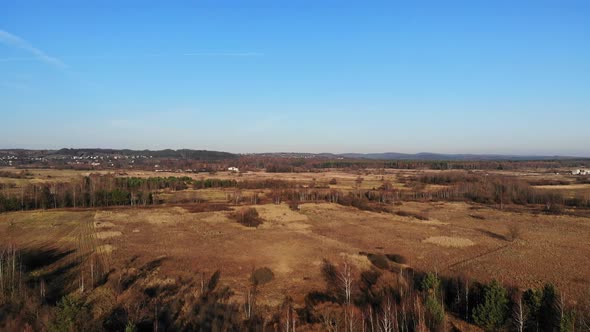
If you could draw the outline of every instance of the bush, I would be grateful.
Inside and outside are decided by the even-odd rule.
[[[428,325],[431,330],[439,330],[444,321],[444,309],[442,305],[438,300],[433,294],[429,294],[425,301],[425,308],[427,319]]]
[[[476,306],[472,316],[475,323],[487,330],[498,330],[503,326],[506,320],[508,312],[508,305],[509,301],[506,290],[497,280],[493,280],[490,284],[486,285],[483,293],[484,301]]]
[[[522,230],[519,223],[513,223],[508,226],[508,234],[507,238],[511,241],[514,241],[521,238],[522,236]]]
[[[553,214],[559,214],[563,213],[563,206],[559,204],[555,203],[547,203],[545,206],[544,210],[546,213]]]
[[[381,269],[387,270],[390,268],[390,264],[388,259],[385,255],[381,254],[375,254],[369,253],[367,256],[371,263],[377,267]]]
[[[274,278],[274,274],[271,269],[270,269],[266,267],[262,267],[255,270],[252,274],[250,280],[254,285],[260,285],[265,284],[273,280]]]
[[[85,324],[90,321],[90,317],[87,306],[85,304],[81,299],[73,296],[64,296],[58,303],[55,317],[50,327],[50,331],[76,331],[85,329]]]
[[[397,254],[386,254],[386,257],[391,261],[400,264],[407,264],[408,261],[407,260],[404,256]]]
[[[429,218],[426,214],[422,213],[418,213],[402,210],[398,210],[400,211],[395,212],[396,215],[404,217],[410,217],[415,218],[419,220],[423,220],[424,221],[429,220]]]
[[[430,272],[426,274],[422,280],[421,285],[421,290],[426,292],[430,294],[434,294],[437,298],[440,291],[440,288],[441,282],[437,275],[434,273]]]
[[[444,309],[442,304],[439,300],[441,297],[441,281],[435,273],[429,272],[424,277],[420,285],[421,290],[425,293],[425,304],[427,323],[431,330],[439,330],[444,320]]]
[[[294,211],[299,211],[299,204],[298,202],[293,200],[289,202],[289,208]]]
[[[257,227],[263,223],[256,209],[251,207],[246,207],[238,210],[232,215],[235,220],[239,223],[245,226],[250,227]]]

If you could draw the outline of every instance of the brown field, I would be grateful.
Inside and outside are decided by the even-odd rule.
[[[0,216],[0,242],[12,242],[21,247],[50,247],[97,252],[110,269],[120,270],[128,266],[131,259],[144,263],[163,258],[161,265],[152,277],[156,280],[222,269],[224,283],[232,287],[238,296],[247,288],[250,273],[254,267],[269,267],[275,274],[275,280],[265,285],[261,295],[267,304],[277,304],[287,292],[300,302],[309,290],[322,288],[320,265],[324,257],[337,263],[345,259],[355,263],[358,270],[367,269],[371,264],[361,252],[399,254],[407,258],[409,267],[425,271],[435,270],[445,275],[466,275],[476,280],[487,281],[493,278],[521,288],[540,286],[550,281],[574,297],[578,289],[590,287],[590,218],[562,215],[535,214],[525,211],[501,211],[495,208],[460,202],[405,202],[394,209],[429,215],[427,220],[387,213],[375,213],[328,203],[301,203],[299,211],[293,211],[285,204],[278,205],[270,204],[255,206],[265,223],[257,228],[244,227],[229,219],[231,211],[191,212],[190,206],[160,206],[149,208],[115,208],[91,210],[53,210],[5,213]],[[270,174],[261,172],[242,174],[239,179],[256,179],[267,178],[325,183],[335,177],[340,188],[353,188],[358,174],[338,172],[295,174]],[[221,189],[180,191],[161,195],[197,195],[209,201],[226,202],[226,193]],[[398,177],[420,171],[405,171],[382,174],[363,174],[363,186],[379,186],[383,178],[393,181]],[[88,173],[69,171],[35,171],[43,178],[61,179]],[[560,190],[588,190],[588,185],[548,186]],[[517,223],[522,235],[513,242],[510,237],[509,226]],[[152,172],[127,172],[127,176],[154,176]],[[218,173],[215,178],[239,177],[235,174]],[[178,175],[157,173],[158,176]],[[190,174],[197,179],[203,175]]]
[[[234,290],[233,301],[241,302],[250,286],[250,275],[255,268],[267,267],[274,273],[274,279],[260,287],[258,303],[270,308],[278,306],[288,293],[299,306],[310,291],[325,289],[321,268],[324,258],[338,265],[345,261],[351,263],[357,273],[372,268],[366,253],[402,255],[406,264],[397,266],[422,271],[435,271],[446,277],[460,276],[482,282],[498,279],[504,284],[522,289],[542,287],[545,283],[553,283],[564,293],[569,303],[573,304],[590,290],[590,218],[571,209],[559,214],[540,213],[538,209],[513,205],[501,210],[496,206],[464,202],[438,201],[405,201],[389,205],[390,212],[368,212],[353,207],[321,202],[299,204],[298,209],[291,209],[287,203],[250,205],[247,199],[241,205],[254,206],[264,223],[256,228],[242,226],[231,218],[238,206],[227,203],[235,188],[208,188],[210,189],[163,190],[156,195],[165,204],[142,207],[76,208],[0,213],[0,243],[12,245],[22,249],[38,249],[65,253],[50,264],[33,271],[33,275],[51,275],[57,271],[67,271],[61,285],[68,292],[76,289],[80,274],[90,275],[91,264],[114,281],[129,273],[143,273],[141,287],[165,287],[180,280],[206,278],[219,269],[222,273],[221,283]],[[357,178],[363,177],[360,189],[378,188],[387,180],[398,190],[410,190],[403,179],[441,171],[407,170],[376,170],[357,172],[330,171],[317,173],[285,173],[273,174],[261,172],[201,174],[128,171],[117,176],[188,176],[194,179],[208,178],[246,180],[277,179],[353,192],[359,189]],[[573,176],[542,172],[502,172],[498,173],[528,180],[555,180],[572,184],[536,185],[537,189],[559,191],[570,197],[590,194],[590,185],[577,183]],[[4,189],[18,192],[20,186],[33,182],[66,181],[88,175],[88,171],[32,170],[33,178],[23,179],[0,178],[0,183],[18,183],[16,188]],[[268,193],[270,189],[243,190],[242,197]],[[440,190],[445,185],[424,185],[423,190]],[[329,184],[331,179],[336,179],[338,184]],[[194,201],[207,203],[181,203]]]

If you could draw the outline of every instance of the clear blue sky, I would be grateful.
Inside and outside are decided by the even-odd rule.
[[[304,1],[162,1],[157,6],[154,1],[0,1],[0,148],[49,148],[76,147],[212,149],[237,152],[290,151],[323,152],[413,152],[590,155],[590,1],[522,1]]]

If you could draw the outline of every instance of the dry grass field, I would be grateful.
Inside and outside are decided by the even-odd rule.
[[[120,207],[85,209],[62,209],[10,212],[0,214],[0,243],[13,244],[20,248],[42,248],[71,253],[34,273],[43,273],[69,265],[66,288],[74,290],[80,269],[88,269],[90,259],[112,279],[130,270],[142,271],[144,266],[152,266],[145,276],[144,285],[165,285],[176,280],[210,274],[217,270],[222,270],[222,284],[232,287],[235,301],[241,301],[249,287],[251,271],[266,266],[274,273],[274,279],[260,288],[259,304],[278,306],[288,293],[297,303],[302,304],[307,293],[324,287],[321,271],[322,260],[327,259],[335,263],[349,261],[357,272],[370,269],[371,263],[365,253],[401,255],[407,259],[405,266],[421,271],[435,271],[444,276],[461,276],[484,282],[496,279],[505,284],[524,289],[553,283],[566,294],[568,301],[574,303],[590,289],[590,218],[565,214],[547,214],[514,207],[501,210],[496,207],[464,202],[409,201],[392,205],[391,212],[372,212],[330,203],[304,203],[294,210],[287,203],[250,205],[256,209],[263,222],[258,228],[244,227],[230,218],[237,206],[227,205],[227,196],[233,189],[167,191],[159,194],[168,200],[172,197],[199,197],[209,202],[226,203],[225,208],[202,213],[197,204],[166,204],[147,207]],[[335,188],[355,190],[359,174],[332,171],[323,173],[288,174],[248,173],[244,174],[218,173],[214,178],[259,179],[267,178],[326,184],[334,177],[337,181]],[[396,188],[406,188],[398,179],[422,173],[411,170],[377,174],[362,174],[362,185],[368,188],[378,187],[384,181],[391,181]],[[573,184],[539,187],[575,192],[588,190],[588,185]],[[85,173],[51,171],[51,180],[80,176]],[[36,178],[26,181],[47,181],[47,173],[35,170]],[[126,176],[155,176],[150,172],[127,172]],[[195,180],[204,176],[196,174],[190,174]],[[245,196],[258,192],[244,190]],[[157,176],[178,175],[157,173]]]
[[[91,231],[91,250],[96,250],[110,263],[108,268],[121,269],[135,256],[142,263],[165,257],[157,277],[164,278],[204,271],[209,273],[221,268],[226,283],[238,292],[247,288],[250,271],[255,267],[269,267],[275,274],[276,280],[266,285],[262,296],[270,303],[281,301],[285,292],[301,297],[314,288],[321,288],[320,264],[324,258],[337,262],[347,258],[361,270],[368,268],[371,263],[360,252],[399,254],[407,258],[409,266],[425,271],[435,270],[446,275],[467,275],[474,279],[485,281],[494,278],[519,287],[538,287],[547,282],[553,282],[573,297],[579,288],[590,288],[590,219],[586,218],[506,212],[460,203],[404,203],[399,209],[427,212],[430,220],[425,221],[393,214],[369,212],[327,203],[300,205],[300,211],[293,211],[285,204],[255,206],[265,223],[257,228],[244,227],[229,219],[229,211],[192,213],[181,207],[162,207],[147,209],[127,208],[91,211],[44,211],[0,214],[0,242],[12,242],[21,247],[51,247],[79,250],[81,236]],[[510,239],[509,226],[516,223],[520,225],[522,237],[514,241]]]

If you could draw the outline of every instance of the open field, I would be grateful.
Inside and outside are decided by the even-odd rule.
[[[404,203],[400,209],[428,212],[428,221],[391,214],[368,212],[333,204],[302,204],[299,211],[291,211],[286,204],[279,205],[269,204],[256,207],[265,223],[256,229],[244,227],[230,220],[227,211],[191,213],[181,207],[84,211],[17,212],[0,215],[0,242],[13,242],[22,247],[55,247],[61,249],[78,249],[80,235],[90,228],[95,239],[93,245],[109,249],[99,254],[106,256],[111,268],[122,269],[133,256],[143,263],[165,257],[158,274],[161,278],[221,269],[226,283],[240,295],[240,290],[247,288],[249,273],[254,267],[269,267],[275,274],[276,280],[264,286],[263,298],[270,304],[276,304],[286,291],[301,301],[306,293],[321,286],[320,266],[323,258],[337,262],[348,257],[360,270],[370,268],[370,262],[360,252],[399,254],[407,258],[409,266],[425,271],[436,270],[445,275],[465,274],[476,280],[486,281],[495,278],[522,288],[542,286],[545,282],[552,282],[574,297],[577,289],[590,287],[590,267],[587,263],[590,256],[590,219],[584,218],[506,212],[460,203]],[[523,230],[522,238],[515,241],[509,239],[508,226],[516,222]]]
[[[50,300],[55,301],[101,275],[115,285],[131,275],[138,274],[136,283],[145,289],[175,287],[184,280],[203,280],[218,270],[222,273],[221,284],[232,289],[231,301],[239,303],[250,293],[252,271],[264,267],[271,270],[274,278],[258,288],[258,305],[267,308],[279,307],[288,293],[299,307],[305,303],[308,295],[326,287],[322,267],[325,259],[338,265],[347,262],[356,273],[376,269],[376,263],[368,258],[372,255],[395,255],[403,258],[403,264],[391,263],[394,269],[412,269],[419,272],[434,271],[446,278],[459,277],[484,283],[497,279],[507,286],[520,289],[541,288],[548,283],[554,284],[566,295],[568,305],[575,306],[590,290],[590,219],[584,209],[567,208],[557,213],[545,213],[534,205],[502,205],[430,199],[402,200],[362,208],[321,201],[291,203],[283,200],[280,204],[264,198],[254,204],[250,197],[272,195],[275,189],[203,188],[190,187],[180,190],[167,188],[153,192],[160,203],[155,205],[62,208],[0,213],[0,243],[26,250],[59,253],[56,258],[33,270],[32,274],[48,280]],[[127,171],[113,175],[121,178],[136,177],[141,178],[186,176],[198,182],[211,178],[255,183],[265,180],[279,180],[295,184],[298,190],[338,190],[354,197],[364,190],[377,191],[387,183],[391,191],[433,193],[452,189],[452,184],[433,184],[419,178],[448,174],[440,171],[405,170],[365,170],[361,171],[329,171],[317,173],[284,173],[272,174],[261,172],[200,174]],[[534,178],[535,183],[550,180],[561,184],[533,186],[539,191],[563,192],[570,197],[588,195],[589,185],[577,183],[571,176],[542,172],[502,172],[501,176],[521,179]],[[90,174],[82,171],[34,170],[27,179],[0,178],[0,182],[24,181],[4,190],[18,193],[25,184],[73,181]],[[246,227],[233,220],[234,211],[246,207],[255,208],[263,223],[257,227]],[[497,173],[477,171],[468,176],[482,177]],[[242,200],[234,201],[237,192]]]

